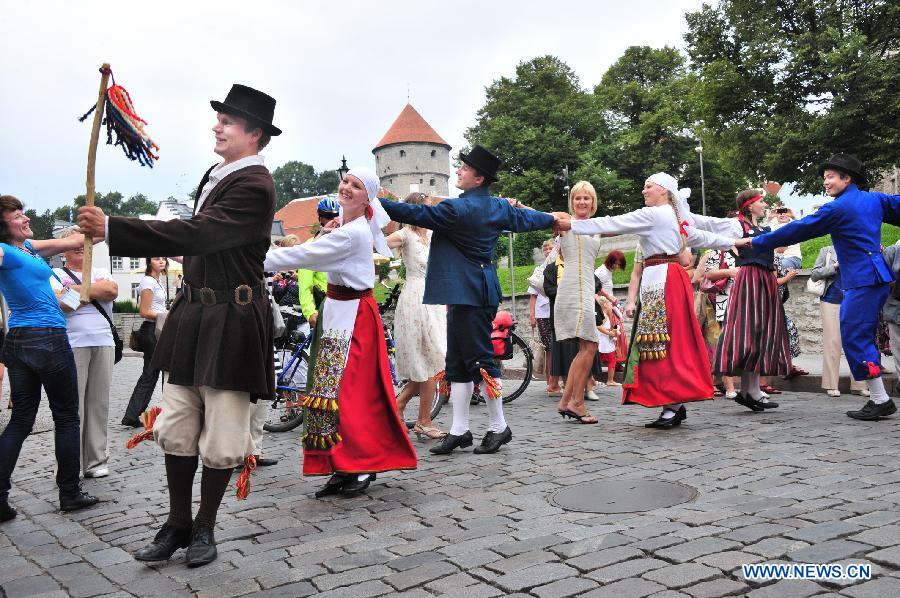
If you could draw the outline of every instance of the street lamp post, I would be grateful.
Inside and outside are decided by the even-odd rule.
[[[344,177],[350,170],[347,165],[345,156],[342,156],[342,164],[336,171],[339,176],[339,181],[343,181]]]
[[[700,164],[701,184],[702,212],[703,216],[706,216],[705,186],[704,172],[703,157],[703,149],[702,145],[698,140],[698,144],[695,148],[695,150],[699,155]]]

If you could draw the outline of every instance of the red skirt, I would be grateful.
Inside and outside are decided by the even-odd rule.
[[[334,473],[373,473],[395,470],[416,469],[417,456],[409,440],[406,428],[398,417],[386,346],[380,317],[374,300],[371,296],[360,299],[347,360],[339,385],[339,414],[338,431],[341,441],[326,451],[304,448],[303,475],[330,475]],[[314,363],[309,371],[316,371]]]
[[[753,372],[763,375],[787,375],[791,369],[789,342],[784,311],[778,290],[777,280],[774,271],[753,264],[740,267],[729,296],[726,318],[716,351],[715,366],[716,371],[728,376],[739,375],[744,372]]]
[[[703,338],[693,307],[693,290],[685,270],[679,264],[669,263],[664,290],[667,327],[670,339],[665,358],[652,360],[638,360],[637,343],[632,341],[623,384],[623,403],[654,407],[712,399],[714,391],[710,371],[710,364]],[[636,320],[633,325],[633,336],[638,327]]]

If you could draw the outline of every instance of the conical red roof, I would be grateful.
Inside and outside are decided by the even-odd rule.
[[[408,103],[383,137],[373,149],[373,151],[385,146],[399,143],[420,142],[444,145],[448,150],[452,147],[434,130],[414,108]]]

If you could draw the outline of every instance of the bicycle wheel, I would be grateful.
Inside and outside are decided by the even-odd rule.
[[[296,428],[303,422],[303,412],[301,404],[302,396],[298,389],[278,388],[276,392],[276,398],[271,402],[263,428],[268,432],[285,432]]]

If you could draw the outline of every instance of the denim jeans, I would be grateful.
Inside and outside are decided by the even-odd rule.
[[[0,437],[0,498],[6,498],[11,488],[10,479],[23,444],[33,427],[41,398],[41,385],[46,390],[54,423],[57,468],[56,481],[61,495],[69,496],[79,492],[80,452],[80,433],[76,366],[65,328],[11,328],[6,337],[3,349],[3,361],[7,368],[13,406],[10,422]]]
[[[794,256],[789,257],[782,257],[782,267],[784,271],[793,270],[799,270],[801,266],[801,258]]]

